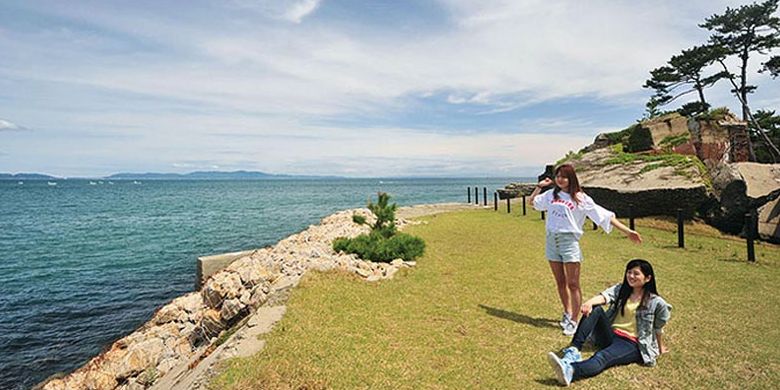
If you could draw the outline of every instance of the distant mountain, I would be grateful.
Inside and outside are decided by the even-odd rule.
[[[316,179],[339,178],[336,176],[320,176],[298,175],[281,175],[269,174],[257,171],[246,171],[241,170],[232,172],[210,171],[198,171],[185,174],[165,173],[121,173],[110,175],[105,179],[126,180],[274,180],[297,179]]]
[[[41,174],[33,173],[22,173],[16,174],[0,173],[0,180],[46,180],[59,179],[53,176]]]

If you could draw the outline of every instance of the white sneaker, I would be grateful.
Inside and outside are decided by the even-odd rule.
[[[571,317],[569,313],[564,312],[562,316],[562,317],[561,321],[559,321],[559,325],[563,330],[565,327],[568,322],[571,322]]]
[[[564,386],[568,386],[571,384],[573,377],[573,368],[569,362],[564,360],[559,359],[555,353],[549,351],[548,356],[548,361],[555,373],[557,381]]]
[[[577,323],[572,321],[573,320],[570,320],[564,325],[563,330],[563,334],[567,336],[571,336],[575,334],[577,327]]]

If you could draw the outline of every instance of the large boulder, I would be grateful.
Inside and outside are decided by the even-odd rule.
[[[761,238],[765,240],[777,243],[780,243],[780,196],[772,201],[767,203],[758,209],[758,232]]]
[[[630,212],[636,217],[656,215],[675,215],[680,207],[689,218],[708,197],[708,181],[705,173],[700,172],[698,163],[682,161],[679,165],[662,166],[659,162],[638,160],[618,163],[613,161],[617,153],[609,148],[604,148],[582,155],[578,160],[568,161],[575,166],[581,186],[600,205],[615,212],[620,217],[628,217]]]
[[[517,198],[523,196],[528,196],[532,193],[536,186],[536,183],[511,183],[506,185],[504,189],[498,189],[497,191],[499,199],[504,199]]]

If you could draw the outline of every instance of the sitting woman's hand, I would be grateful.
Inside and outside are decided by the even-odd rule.
[[[581,314],[584,316],[586,316],[590,314],[592,310],[593,305],[587,302],[586,302],[581,305]]]
[[[663,343],[660,347],[660,352],[661,354],[665,354],[669,352],[668,346],[667,348],[665,344],[664,346]]]

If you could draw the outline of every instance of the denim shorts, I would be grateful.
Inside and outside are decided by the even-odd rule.
[[[546,239],[546,256],[549,261],[562,262],[581,262],[583,258],[579,243],[574,233],[563,233],[547,232]]]

